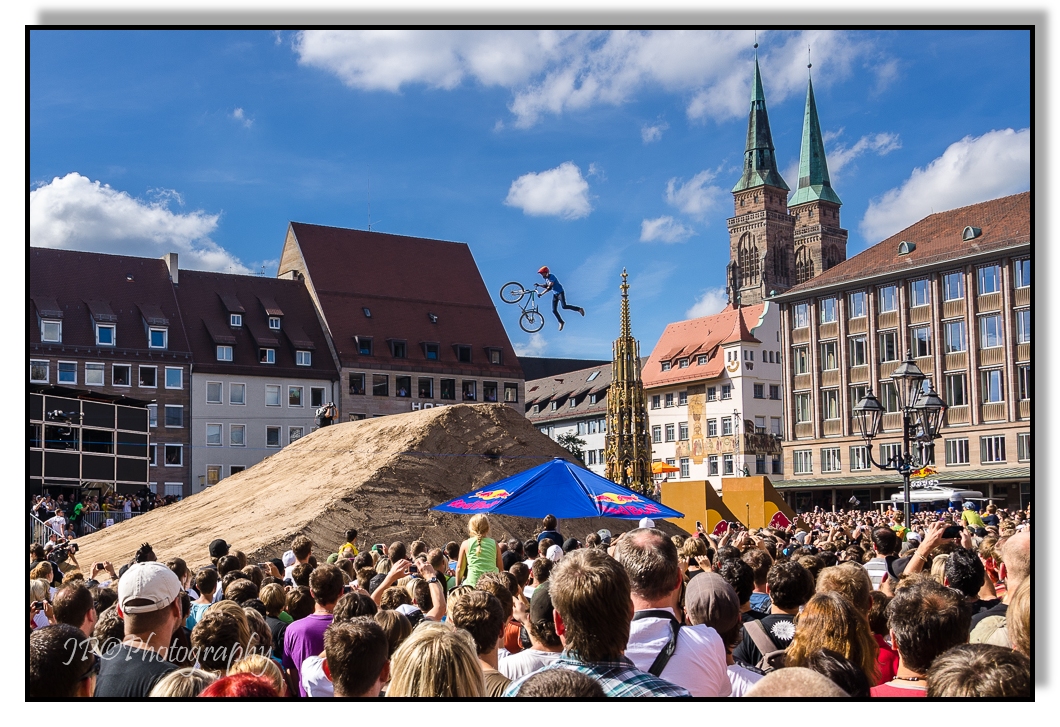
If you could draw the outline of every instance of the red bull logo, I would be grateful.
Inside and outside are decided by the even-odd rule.
[[[910,478],[923,478],[936,475],[938,474],[937,469],[933,466],[927,465],[910,473]]]
[[[607,492],[595,496],[595,501],[602,503],[608,503],[618,505],[622,505],[634,502],[641,502],[640,498],[634,495],[624,495]]]
[[[647,516],[659,514],[661,511],[659,507],[635,495],[627,495],[608,492],[593,496],[602,515],[623,516]]]
[[[503,489],[496,490],[480,491],[469,496],[472,498],[476,498],[487,501],[507,498],[511,493]]]

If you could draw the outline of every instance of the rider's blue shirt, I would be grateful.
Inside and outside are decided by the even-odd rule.
[[[548,274],[547,279],[551,284],[553,293],[561,293],[565,291],[554,274],[550,273]]]

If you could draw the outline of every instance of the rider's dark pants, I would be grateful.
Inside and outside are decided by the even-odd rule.
[[[565,299],[565,293],[562,291],[553,293],[553,298],[552,309],[555,316],[560,323],[564,323],[558,311],[560,304],[565,309],[569,310],[582,311],[580,307],[568,305]]]

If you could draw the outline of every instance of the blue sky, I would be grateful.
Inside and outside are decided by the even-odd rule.
[[[668,322],[720,310],[729,245],[726,224],[744,144],[753,58],[753,31],[614,33],[502,31],[401,32],[48,31],[30,36],[30,244],[150,256],[176,249],[185,267],[274,274],[288,220],[366,228],[369,169],[373,230],[468,242],[493,294],[506,280],[534,281],[537,267],[547,263],[566,285],[570,302],[588,308],[559,334],[552,323],[533,337],[519,331],[514,307],[497,304],[517,351],[540,355],[608,358],[618,327],[618,282],[623,265],[630,270],[633,329],[647,354]],[[812,48],[814,86],[834,187],[842,199],[849,256],[928,214],[1030,188],[1030,36],[1024,31],[758,32],[759,51],[772,131],[782,175],[794,187],[806,87],[806,45]]]

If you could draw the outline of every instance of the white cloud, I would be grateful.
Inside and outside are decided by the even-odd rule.
[[[709,213],[713,211],[721,197],[725,195],[725,191],[714,185],[707,185],[717,176],[717,171],[705,170],[698,173],[687,182],[681,183],[681,179],[674,177],[668,181],[666,191],[666,199],[669,204],[683,213],[702,220],[707,218]]]
[[[849,148],[841,143],[836,143],[826,150],[827,163],[833,188],[835,187],[835,180],[849,163],[858,157],[866,153],[873,153],[879,156],[884,156],[890,152],[901,148],[901,141],[898,134],[885,132],[863,136]],[[827,146],[843,133],[841,129],[831,135],[825,132],[824,139]]]
[[[642,141],[646,144],[658,141],[661,139],[663,132],[669,128],[669,124],[664,121],[654,125],[643,125],[641,131]]]
[[[548,343],[544,337],[540,334],[532,334],[525,342],[517,343],[513,343],[514,350],[517,356],[524,357],[528,356],[532,357],[544,354],[548,347]]]
[[[586,175],[588,177],[595,177],[602,182],[607,181],[606,175],[599,165],[594,162],[590,163]]]
[[[1030,184],[1030,129],[1015,130],[1011,129],[990,131],[978,137],[968,136],[950,145],[943,154],[923,168],[915,168],[910,176],[901,186],[888,191],[878,198],[871,200],[860,226],[861,233],[871,242],[882,240],[934,212],[956,208],[1027,190]]]
[[[697,318],[715,314],[724,309],[728,304],[728,298],[726,289],[722,287],[705,289],[690,308],[685,312],[686,318]]]
[[[695,233],[692,229],[678,222],[671,216],[663,216],[653,219],[643,219],[641,226],[640,242],[656,242],[673,243],[682,242]]]
[[[241,123],[244,127],[249,128],[254,124],[253,119],[247,116],[243,108],[240,107],[235,109],[231,114],[232,118]]]
[[[350,88],[396,92],[406,85],[415,84],[450,90],[467,81],[506,88],[513,94],[509,107],[517,127],[530,127],[544,115],[583,110],[599,104],[620,105],[646,88],[692,97],[685,111],[692,120],[724,120],[746,114],[750,93],[752,32],[731,30],[592,31],[470,30],[316,30],[297,33],[293,46],[300,63],[332,73]],[[773,31],[760,34],[760,59],[770,102],[780,102],[806,85],[804,54],[808,43],[814,48],[814,67],[821,70],[822,83],[838,82],[849,74],[853,62],[873,53],[872,43],[849,33],[830,31]],[[873,57],[873,64],[885,64],[887,59]]]
[[[522,209],[525,214],[535,216],[557,216],[567,219],[575,219],[587,216],[592,210],[588,196],[589,185],[583,177],[580,168],[571,161],[567,161],[555,168],[538,173],[530,172],[513,180],[504,204]]]
[[[209,235],[217,229],[220,214],[209,214],[201,210],[185,213],[175,213],[168,208],[171,200],[183,204],[179,194],[171,190],[151,190],[154,200],[144,201],[74,172],[62,177],[58,177],[30,192],[30,244],[36,246],[158,258],[166,252],[179,252],[181,267],[237,273],[251,272],[240,260],[211,240]]]

